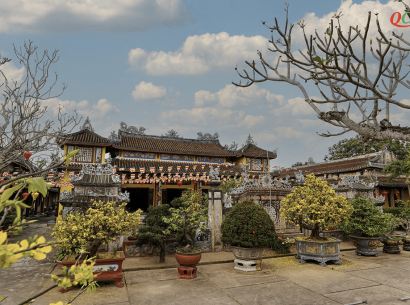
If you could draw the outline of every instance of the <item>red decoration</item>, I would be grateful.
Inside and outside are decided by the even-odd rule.
[[[29,160],[30,156],[31,158],[32,153],[28,151],[25,151],[27,152],[23,152],[25,153],[23,154],[26,160]]]
[[[38,192],[34,192],[36,193],[32,193],[32,196],[34,200],[36,200],[39,194]]]
[[[400,192],[396,189],[394,192],[395,195],[398,196],[399,196]]]
[[[177,184],[179,187],[180,189],[180,187],[183,183],[181,180],[177,182]]]
[[[24,193],[22,194],[23,200],[26,200],[29,195],[28,193]]]
[[[385,190],[380,193],[385,197],[386,197],[386,196],[388,193],[389,192]]]

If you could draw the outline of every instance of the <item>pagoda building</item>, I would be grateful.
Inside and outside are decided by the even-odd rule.
[[[66,181],[70,181],[82,168],[84,164],[96,166],[106,163],[105,156],[108,152],[112,158],[113,172],[121,182],[121,191],[129,194],[130,200],[127,207],[131,212],[140,209],[147,211],[149,207],[161,204],[168,204],[175,198],[180,197],[183,191],[187,189],[200,190],[207,193],[209,189],[210,172],[219,171],[219,179],[240,178],[243,174],[242,165],[247,167],[246,175],[250,178],[257,178],[262,174],[268,174],[270,167],[270,160],[277,157],[276,151],[269,151],[259,148],[250,135],[241,149],[235,144],[222,146],[219,141],[219,135],[199,132],[196,139],[184,138],[172,129],[163,135],[147,135],[143,127],[138,128],[122,122],[118,132],[113,131],[107,139],[95,132],[88,117],[79,131],[71,134],[62,147],[65,155],[68,151],[79,150],[70,163],[69,168],[64,168]],[[72,185],[60,188],[61,192],[71,192]]]

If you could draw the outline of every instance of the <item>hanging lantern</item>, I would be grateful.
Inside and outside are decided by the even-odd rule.
[[[381,193],[385,198],[388,193],[388,191],[386,190],[382,191]]]
[[[34,200],[36,200],[39,194],[38,192],[34,192],[36,193],[32,193],[32,196]]]
[[[31,158],[32,153],[28,151],[24,152],[23,156],[24,156],[26,160],[29,160],[30,156]]]
[[[180,189],[180,187],[183,183],[180,179],[177,183],[177,184],[179,187]]]
[[[400,192],[396,189],[394,190],[394,194],[395,194],[398,199],[399,197]]]

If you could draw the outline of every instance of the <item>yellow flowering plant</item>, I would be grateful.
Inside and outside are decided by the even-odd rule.
[[[134,232],[140,221],[139,217],[142,211],[141,210],[131,213],[125,210],[126,203],[119,204],[112,202],[105,203],[101,201],[94,201],[92,207],[87,210],[84,214],[78,213],[73,213],[66,215],[64,219],[58,221],[54,227],[51,236],[61,243],[55,246],[68,253],[74,249],[86,249],[89,253],[89,257],[94,257],[99,247],[110,242],[115,240],[117,236],[125,234],[131,231]]]
[[[327,182],[317,178],[313,174],[307,176],[303,186],[296,186],[293,191],[282,200],[280,212],[283,219],[301,227],[312,231],[311,238],[319,239],[319,231],[321,227],[324,230],[336,227],[347,221],[353,212],[353,208],[346,198],[340,195],[336,195],[334,189],[327,184]]]

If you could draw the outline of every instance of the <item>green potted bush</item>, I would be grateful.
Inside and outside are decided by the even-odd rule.
[[[233,253],[236,259],[247,260],[257,260],[261,259],[263,248],[270,248],[276,243],[278,243],[278,238],[275,232],[274,223],[266,211],[262,207],[251,201],[244,201],[233,206],[231,210],[226,216],[222,223],[221,229],[222,235],[222,242],[233,247]]]
[[[393,216],[387,213],[383,213],[372,201],[359,195],[357,195],[350,201],[354,209],[354,210],[348,222],[341,226],[341,229],[349,236],[356,247],[356,255],[374,256],[378,256],[377,247],[381,239],[383,234],[391,229]]]
[[[73,249],[82,249],[81,252],[88,251],[88,258],[97,257],[94,267],[94,272],[99,273],[95,280],[103,279],[114,279],[118,287],[125,285],[122,281],[122,263],[125,258],[124,254],[121,250],[114,253],[107,253],[97,254],[97,251],[100,246],[116,240],[116,237],[135,230],[140,221],[139,217],[141,210],[131,213],[127,212],[124,208],[126,203],[118,205],[114,202],[109,202],[105,203],[101,201],[93,203],[93,207],[88,209],[84,214],[80,213],[72,213],[67,215],[62,219],[57,222],[53,229],[52,237],[61,243],[56,245],[61,251],[72,254],[67,256],[59,263],[61,267],[69,267],[75,264],[78,254],[69,252]]]
[[[154,248],[160,248],[160,262],[165,262],[166,246],[166,241],[167,235],[163,232],[168,229],[169,225],[168,223],[164,222],[163,218],[171,216],[170,209],[170,205],[164,204],[165,205],[160,205],[148,208],[148,214],[145,219],[145,225],[139,228],[136,237],[135,245],[140,247],[144,245],[148,245]]]
[[[208,210],[208,205],[207,196],[198,192],[190,189],[183,192],[182,195],[178,201],[178,207],[170,207],[170,216],[163,216],[163,221],[169,226],[164,230],[164,234],[169,235],[173,232],[177,232],[182,231],[186,241],[186,246],[177,250],[175,256],[178,263],[182,266],[187,266],[192,267],[199,263],[201,256],[201,251],[198,249],[194,249],[194,240],[192,237],[192,232],[194,232],[198,229],[203,229],[207,228],[203,224],[207,222]],[[191,278],[196,277],[196,269],[192,269],[192,273],[185,276],[182,272],[184,268],[179,268],[179,276],[182,278]]]
[[[328,185],[327,182],[315,177],[314,175],[307,175],[303,186],[295,186],[292,192],[285,197],[281,202],[281,217],[289,222],[311,231],[311,235],[306,237],[299,237],[295,238],[295,243],[297,251],[296,258],[300,258],[300,263],[305,263],[306,260],[314,260],[320,262],[320,266],[326,266],[326,261],[334,261],[336,265],[342,263],[339,259],[341,240],[334,238],[320,236],[320,229],[325,230],[336,227],[347,221],[353,210],[352,206],[345,197],[336,194],[333,188]]]

